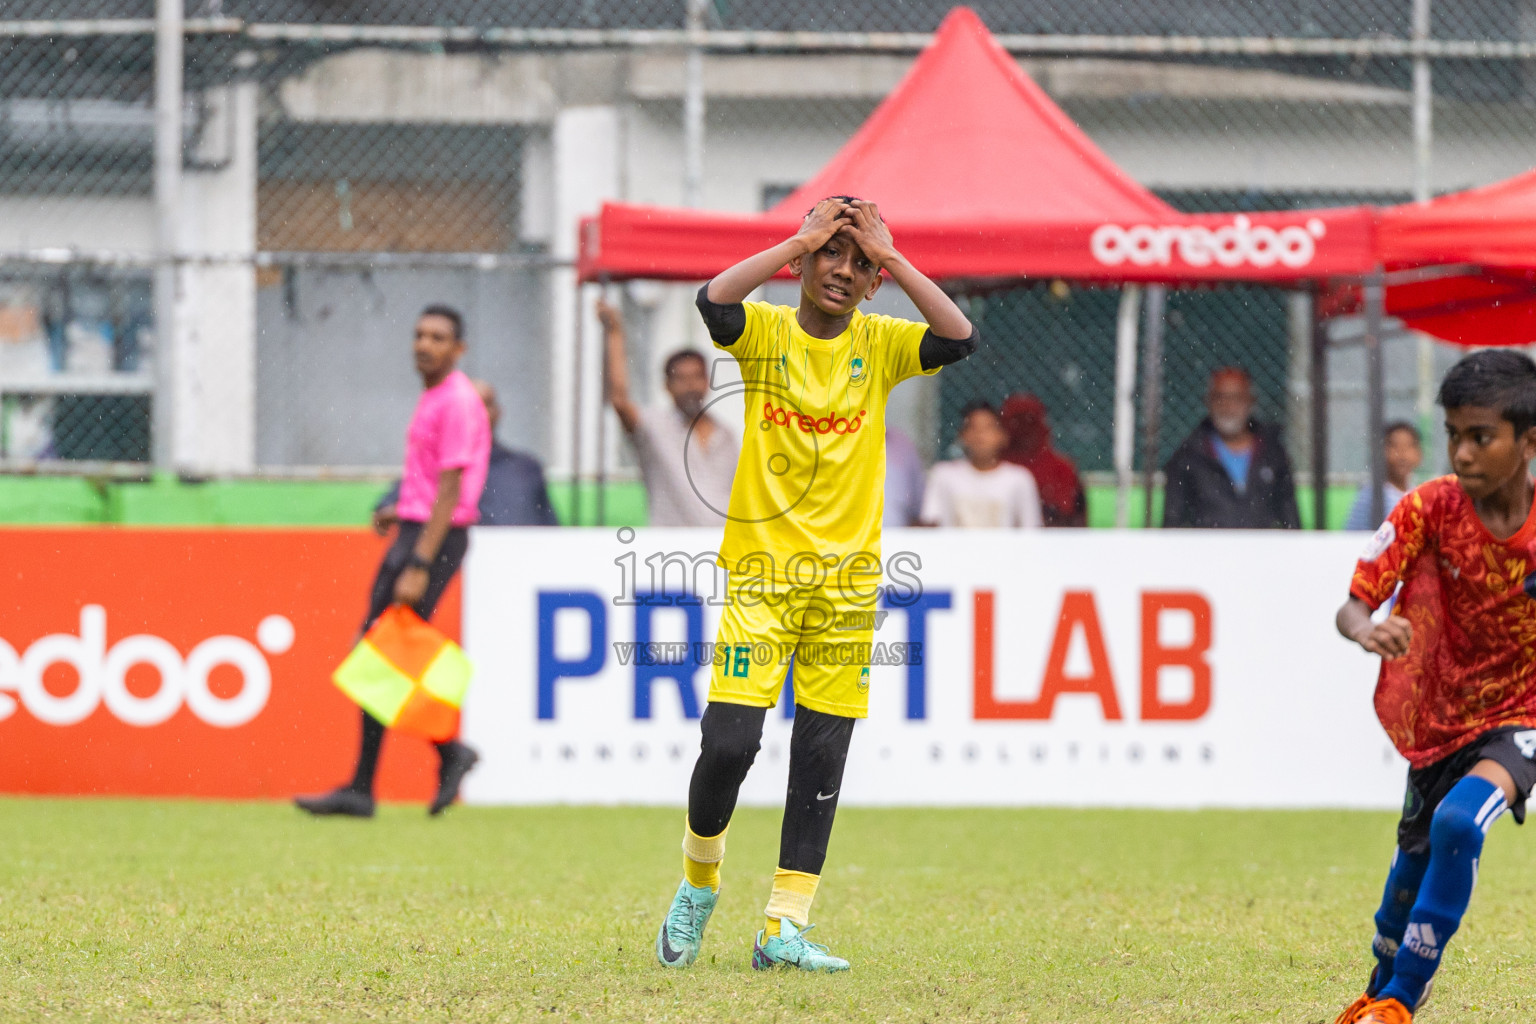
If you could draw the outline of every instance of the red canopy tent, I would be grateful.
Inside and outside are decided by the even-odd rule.
[[[1409,203],[1376,211],[1375,264],[1368,274],[1330,284],[1318,303],[1336,312],[1363,310],[1366,322],[1368,405],[1372,436],[1378,436],[1384,419],[1384,387],[1380,340],[1384,318],[1392,314],[1409,327],[1464,347],[1536,344],[1536,170],[1500,182],[1420,203]],[[1372,446],[1373,495],[1379,492],[1384,469],[1379,448]]]
[[[1365,282],[1368,295],[1385,293],[1385,308],[1416,328],[1464,345],[1536,340],[1536,256],[1536,174],[1418,206],[1381,211],[1366,206],[1276,213],[1187,215],[1175,210],[1126,175],[1035,85],[967,7],[953,10],[901,82],[822,170],[765,214],[741,214],[610,203],[583,224],[577,271],[582,282],[634,279],[702,280],[794,233],[807,209],[826,195],[853,194],[877,201],[903,252],[929,276],[963,286],[1043,278],[1098,283],[1190,284],[1236,282],[1319,289],[1333,282]],[[1382,300],[1366,303],[1372,367],[1372,423],[1380,421],[1381,376],[1379,343]],[[1321,403],[1314,403],[1313,442],[1319,523],[1322,515],[1326,453]],[[1384,471],[1373,445],[1373,477]],[[1326,383],[1315,367],[1314,389]],[[1323,364],[1320,341],[1313,362]]]
[[[1242,281],[1277,284],[1367,272],[1373,264],[1373,217],[1369,208],[1237,215],[1182,215],[1120,170],[1019,67],[970,8],[952,10],[904,78],[842,149],[816,175],[764,214],[737,214],[612,203],[584,226],[579,265],[582,280],[644,278],[700,281],[792,234],[809,208],[827,195],[854,195],[877,201],[904,254],[933,279],[967,282],[1051,278],[1105,283]]]
[[[1391,262],[1409,264],[1445,263],[1448,253],[1463,261],[1491,267],[1536,267],[1536,169],[1490,185],[1446,195],[1423,203],[1404,204],[1381,211],[1379,243],[1384,256]]]
[[[1390,284],[1386,296],[1386,312],[1399,317],[1409,326],[1462,346],[1536,344],[1536,170],[1497,183],[1441,197],[1425,203],[1410,203],[1380,211],[1377,243],[1380,259],[1390,272],[1409,267],[1441,267],[1441,271],[1422,280]]]
[[[1021,69],[969,8],[953,9],[903,79],[848,142],[817,174],[765,214],[728,213],[611,203],[583,224],[577,271],[582,282],[633,279],[702,280],[794,233],[807,209],[825,195],[855,195],[877,201],[904,254],[932,277],[962,288],[1040,278],[1108,284],[1248,282],[1281,286],[1311,286],[1332,277],[1360,277],[1375,267],[1374,211],[1366,207],[1229,215],[1187,215],[1175,210],[1120,170]],[[1160,318],[1149,316],[1146,365],[1160,370]],[[1143,389],[1155,417],[1157,383]]]

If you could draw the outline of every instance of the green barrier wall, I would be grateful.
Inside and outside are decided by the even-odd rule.
[[[373,504],[388,482],[225,480],[194,482],[167,477],[137,482],[110,482],[76,477],[0,476],[0,523],[15,525],[105,524],[134,525],[362,526],[368,523]],[[645,525],[646,518],[644,488],[636,482],[608,484],[602,493],[604,525]],[[571,523],[573,507],[579,499],[582,524],[597,523],[599,489],[593,484],[584,484],[576,496],[569,485],[551,485],[551,499],[561,523]],[[1089,526],[1111,528],[1115,519],[1115,490],[1111,487],[1091,487],[1088,491]],[[1341,528],[1355,493],[1353,486],[1330,487],[1328,498],[1328,525],[1333,529]],[[1143,526],[1143,498],[1139,487],[1130,495],[1129,526]],[[1311,493],[1305,492],[1300,502],[1304,525],[1311,528]],[[1154,493],[1154,522],[1161,517],[1161,492]]]
[[[1088,519],[1090,527],[1107,528],[1115,525],[1116,493],[1114,487],[1088,487]],[[1328,529],[1341,529],[1356,495],[1356,488],[1352,486],[1334,486],[1329,488],[1327,496],[1326,523]],[[1144,491],[1136,486],[1131,493],[1128,511],[1128,526],[1138,528],[1144,526]],[[1312,493],[1309,488],[1298,493],[1298,503],[1304,528],[1311,529],[1314,522]],[[1162,492],[1154,491],[1153,510],[1153,523],[1160,522],[1162,513]]]

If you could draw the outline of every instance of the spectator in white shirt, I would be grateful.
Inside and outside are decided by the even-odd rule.
[[[924,525],[967,528],[1039,528],[1044,524],[1036,481],[1027,469],[1001,460],[1001,455],[1009,441],[998,412],[985,402],[972,402],[962,410],[962,424],[958,439],[966,458],[936,463],[930,471],[921,516]]]

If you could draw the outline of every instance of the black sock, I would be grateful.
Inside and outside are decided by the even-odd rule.
[[[797,704],[790,749],[789,780],[781,833],[780,868],[820,876],[826,857],[855,719],[813,711]]]
[[[767,708],[712,702],[707,705],[701,721],[701,751],[691,778],[688,808],[688,823],[695,835],[707,838],[719,835],[730,822],[741,786],[758,752]]]
[[[366,711],[362,711],[361,741],[354,777],[349,787],[355,791],[372,795],[375,775],[386,727],[374,718]]]

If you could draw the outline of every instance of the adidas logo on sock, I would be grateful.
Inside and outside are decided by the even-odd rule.
[[[1390,958],[1396,955],[1400,947],[1398,942],[1378,933],[1374,938],[1372,943],[1373,949],[1377,956],[1385,958]]]
[[[1410,923],[1407,927],[1404,944],[1408,950],[1416,955],[1426,959],[1438,959],[1440,954],[1437,938],[1431,925],[1427,923]]]

